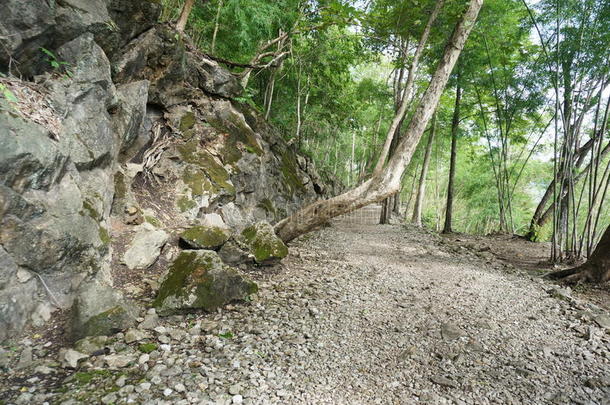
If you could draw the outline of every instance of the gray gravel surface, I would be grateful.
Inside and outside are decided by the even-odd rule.
[[[5,379],[6,403],[39,403],[246,404],[571,404],[610,404],[610,334],[603,326],[604,310],[572,295],[569,289],[555,286],[475,252],[454,245],[424,231],[399,226],[353,225],[342,224],[327,228],[297,240],[291,247],[291,255],[279,266],[260,269],[253,275],[261,289],[251,302],[232,305],[214,314],[196,314],[158,319],[151,310],[137,329],[101,341],[102,351],[78,361],[78,370],[67,369],[45,354],[43,342],[28,339],[20,344],[28,350],[0,353],[12,378]],[[29,364],[16,368],[18,357]]]

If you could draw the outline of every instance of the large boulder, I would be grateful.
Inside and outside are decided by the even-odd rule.
[[[118,110],[115,117],[115,133],[122,134],[121,147],[122,152],[128,149],[134,142],[139,134],[144,116],[146,112],[146,106],[148,98],[148,92],[149,82],[145,80],[125,84],[117,87],[118,103]]]
[[[243,244],[238,238],[232,238],[224,244],[218,253],[224,263],[231,265],[236,265],[251,262],[253,262],[254,258],[250,253],[248,247]]]
[[[167,27],[158,25],[139,36],[126,45],[120,57],[115,58],[113,65],[113,75],[116,82],[122,83],[135,80],[145,79],[151,82],[151,101],[169,107],[191,99],[201,98],[206,93],[228,98],[239,96],[243,90],[236,77],[213,61],[194,51],[189,50],[181,37]]]
[[[160,315],[169,315],[186,311],[201,309],[207,311],[211,311],[232,301],[245,299],[249,295],[257,292],[258,288],[256,284],[242,276],[237,270],[223,264],[216,252],[207,250],[183,251],[172,264],[166,277],[159,288],[158,294],[153,304]]]
[[[129,269],[145,269],[152,265],[159,257],[161,248],[165,245],[169,236],[164,230],[156,229],[150,224],[146,223],[141,225],[123,256],[123,261]]]
[[[274,264],[288,255],[288,248],[280,238],[276,235],[272,226],[266,222],[259,222],[243,230],[241,234],[242,240],[249,248],[254,257],[255,261],[259,264],[264,265]]]
[[[129,328],[135,325],[136,318],[138,314],[138,308],[132,303],[126,300],[117,289],[99,282],[91,282],[81,289],[74,303],[72,311],[71,336],[74,340],[78,340],[88,336],[110,335]]]
[[[2,19],[0,19],[0,72],[9,70],[25,77],[29,77],[52,69],[47,56],[40,48],[43,47],[52,51],[69,41],[85,33],[93,33],[96,41],[110,57],[129,41],[151,27],[157,20],[162,6],[155,0],[69,0],[57,1],[35,0],[28,1],[16,0],[2,0]]]

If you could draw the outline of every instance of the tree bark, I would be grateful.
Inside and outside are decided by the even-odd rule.
[[[400,215],[401,197],[403,186],[401,181],[401,187],[399,191],[394,195],[393,208],[393,213],[397,215]]]
[[[456,95],[454,111],[452,122],[451,138],[450,166],[447,196],[446,212],[443,233],[452,233],[452,218],[453,210],[454,188],[456,166],[457,154],[457,137],[459,128],[460,110],[461,95],[462,91],[461,86],[461,73],[458,65],[456,91]]]
[[[419,227],[422,227],[422,212],[424,203],[426,180],[434,138],[436,131],[436,112],[432,119],[430,133],[426,147],[421,173],[418,185],[417,194],[415,202],[412,220],[413,224]]]
[[[532,241],[536,241],[539,229],[546,225],[553,216],[555,205],[553,202],[547,207],[553,196],[553,191],[555,187],[555,180],[552,180],[540,201],[530,223],[530,227],[528,232],[525,236],[526,239]],[[588,152],[591,150],[593,143],[593,139],[591,139],[580,148],[577,153],[577,159],[574,168],[579,169],[584,162]],[[574,177],[574,185],[578,184],[591,165],[589,162],[580,173]],[[603,159],[610,151],[610,142],[602,149],[600,156]],[[562,193],[561,200],[565,199],[566,197],[565,193]]]
[[[215,17],[215,21],[212,39],[211,48],[211,53],[214,53],[215,49],[217,35],[219,28],[219,23],[220,15],[223,4],[223,0],[219,0],[217,8],[216,16]]]
[[[324,224],[333,217],[350,212],[367,205],[384,199],[399,190],[401,178],[427,125],[435,111],[452,70],[476,21],[483,0],[471,0],[466,11],[456,25],[444,50],[443,55],[419,104],[415,111],[404,136],[399,143],[396,151],[383,170],[358,186],[338,196],[325,200],[319,200],[305,207],[276,224],[275,231],[281,239],[287,242]]]
[[[186,26],[191,12],[195,2],[195,0],[186,0],[181,12],[181,13],[176,25],[176,30],[179,32],[184,32],[184,30]]]
[[[445,0],[437,0],[432,13],[430,16],[415,53],[414,58],[409,69],[406,85],[403,91],[403,96],[398,111],[393,120],[388,131],[388,135],[382,149],[379,159],[375,168],[373,174],[379,174],[382,170],[388,157],[393,138],[398,136],[397,131],[406,114],[414,83],[415,74],[422,53],[430,33],[431,27],[438,16]]]
[[[587,281],[595,283],[601,283],[610,281],[610,226],[608,226],[596,248],[587,262],[581,266],[571,269],[551,273],[548,277],[555,279],[564,279],[567,281]]]

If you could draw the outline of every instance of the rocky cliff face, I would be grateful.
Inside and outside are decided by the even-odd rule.
[[[151,301],[170,262],[180,255],[179,246],[186,242],[178,236],[194,225],[222,230],[221,244],[209,247],[227,262],[238,264],[248,260],[247,248],[236,235],[256,221],[273,222],[326,192],[310,161],[295,153],[254,110],[236,100],[242,90],[234,76],[190,47],[172,28],[156,23],[161,7],[154,1],[101,0],[23,1],[7,0],[0,21],[0,72],[25,79],[0,78],[1,85],[16,95],[17,101],[0,96],[0,341],[30,325],[41,326],[59,309],[69,315],[73,337],[128,326],[139,313],[134,301]]]

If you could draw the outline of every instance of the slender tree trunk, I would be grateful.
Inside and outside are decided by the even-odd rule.
[[[221,11],[223,4],[223,0],[219,0],[216,13],[215,20],[214,29],[212,38],[211,49],[211,53],[214,53],[217,35],[219,28],[219,20]]]
[[[458,65],[455,106],[452,120],[451,139],[451,146],[450,165],[447,198],[445,221],[443,231],[443,233],[452,233],[452,218],[453,210],[454,188],[457,153],[457,137],[459,128],[461,95],[462,91],[461,86],[461,75],[460,68]]]
[[[409,209],[414,196],[417,182],[417,177],[414,173],[410,189],[409,197],[408,198],[405,207],[405,220],[408,215]],[[419,172],[419,163],[417,163],[414,172],[415,173]]]
[[[353,175],[355,156],[355,141],[356,139],[355,132],[353,132],[352,135],[351,157],[350,161],[349,174],[349,180],[350,186],[353,186]]]
[[[273,100],[276,72],[277,74],[277,69],[274,69],[271,73],[268,84],[267,83],[265,94],[265,120],[268,120],[271,112],[271,108]]]
[[[390,147],[394,137],[397,137],[397,130],[406,114],[414,83],[415,73],[417,69],[421,55],[428,39],[431,28],[439,14],[445,0],[437,0],[437,1],[418,44],[413,60],[410,67],[407,79],[398,111],[393,120],[388,131],[388,135],[382,149],[379,159],[375,168],[373,174],[379,174],[382,170],[389,155]]]
[[[394,195],[393,206],[393,210],[392,210],[394,214],[399,215],[400,213],[401,198],[402,190],[404,186],[401,181],[401,187],[399,191]]]
[[[554,213],[555,203],[548,205],[554,195],[555,181],[552,180],[540,201],[532,218],[529,231],[525,236],[525,238],[531,241],[536,241],[539,229],[548,223],[552,218]],[[588,152],[592,146],[592,142],[589,141],[579,149],[578,158],[574,166],[578,170],[582,165]],[[589,162],[581,172],[575,176],[573,180],[575,185],[578,184],[584,175],[590,168],[591,163]],[[610,151],[610,143],[603,148],[600,154],[602,160]],[[563,193],[561,197],[562,200],[566,198],[566,193]],[[565,190],[565,186],[560,188]]]
[[[382,203],[382,209],[380,219],[380,224],[390,224],[391,217],[395,203],[396,194],[393,194],[386,199]],[[395,152],[399,138],[398,136],[394,135],[392,140],[390,149],[389,151],[391,156]],[[402,124],[397,127],[397,131],[399,131]]]
[[[181,12],[181,13],[176,25],[176,30],[179,32],[184,32],[184,30],[186,26],[191,12],[195,2],[195,0],[186,0]]]
[[[331,218],[350,212],[367,205],[381,200],[397,192],[400,187],[401,178],[427,125],[435,111],[452,70],[476,21],[483,0],[471,0],[467,8],[456,25],[444,50],[443,55],[417,108],[414,113],[406,131],[399,144],[396,151],[382,171],[356,187],[342,194],[327,200],[320,200],[306,206],[292,215],[278,222],[275,227],[275,231],[281,239],[287,242],[324,224]]]
[[[421,173],[419,181],[413,214],[412,223],[418,227],[422,227],[422,212],[424,203],[426,180],[434,138],[436,131],[436,112],[432,119],[430,133],[426,147]]]
[[[296,114],[297,118],[296,131],[295,135],[297,139],[299,147],[301,147],[301,67],[299,64],[299,72],[297,80],[297,97]]]

